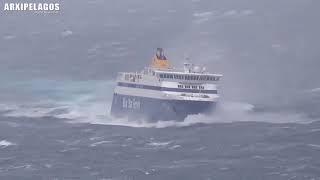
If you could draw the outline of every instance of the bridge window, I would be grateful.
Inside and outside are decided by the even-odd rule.
[[[192,86],[192,89],[197,89],[197,86]]]
[[[190,88],[190,85],[185,85],[185,88]]]
[[[183,85],[178,85],[178,88],[183,88]]]
[[[125,74],[125,80],[129,80],[129,75],[127,74]]]

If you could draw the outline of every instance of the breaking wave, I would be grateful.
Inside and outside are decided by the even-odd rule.
[[[29,117],[33,118],[50,117],[69,119],[71,123],[84,123],[110,125],[137,127],[145,127],[162,128],[174,126],[175,127],[180,127],[189,126],[201,123],[203,124],[222,123],[245,122],[257,122],[280,123],[308,123],[314,121],[302,114],[297,114],[285,112],[255,112],[255,106],[247,103],[227,101],[222,100],[218,105],[213,114],[209,116],[205,115],[190,115],[183,122],[171,121],[167,121],[149,122],[143,119],[133,120],[114,118],[109,115],[111,104],[114,85],[115,85],[113,81],[90,81],[88,82],[66,82],[69,86],[64,86],[64,84],[58,84],[64,87],[64,88],[55,89],[52,93],[52,89],[50,89],[51,97],[44,101],[34,101],[21,102],[20,104],[14,103],[10,103],[0,104],[0,111],[2,115],[10,117]],[[49,93],[49,88],[47,89],[43,89],[43,93]],[[41,94],[35,94],[34,96],[41,96]],[[37,82],[41,84],[46,84],[42,82]]]
[[[6,140],[1,140],[0,143],[0,148],[4,148],[10,146],[16,145],[16,144]]]

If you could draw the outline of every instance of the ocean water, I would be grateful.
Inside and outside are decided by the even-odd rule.
[[[32,98],[2,104],[0,127],[0,179],[145,179],[320,179],[320,145],[319,141],[320,133],[320,125],[319,116],[311,116],[308,111],[304,112],[293,110],[274,111],[267,108],[263,111],[251,104],[246,103],[221,101],[213,116],[196,115],[190,116],[183,122],[168,121],[164,122],[150,123],[143,120],[129,121],[125,119],[114,119],[108,115],[114,85],[112,81],[48,82],[42,79],[30,82],[33,86],[23,83],[13,83],[24,89],[25,94],[37,92]],[[34,84],[40,84],[45,86],[38,87]]]
[[[154,179],[227,180],[270,180],[320,180],[320,65],[318,48],[320,40],[317,34],[320,30],[318,2],[311,0],[258,1],[254,0],[221,1],[209,0],[118,1],[114,2],[95,0],[85,1],[71,0],[61,3],[61,12],[54,14],[36,14],[28,12],[1,12],[0,23],[0,179],[38,179],[71,180],[75,179],[126,180]],[[182,122],[170,121],[148,122],[143,119],[130,120],[113,118],[109,114],[116,74],[120,71],[136,71],[149,64],[156,47],[163,47],[172,63],[179,67],[187,56],[195,63],[206,65],[208,70],[224,74],[219,88],[221,98],[217,108],[212,116],[198,115],[189,116]]]

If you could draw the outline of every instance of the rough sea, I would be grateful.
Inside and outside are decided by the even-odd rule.
[[[92,180],[271,180],[320,180],[320,35],[319,11],[320,3],[316,0],[160,0],[121,0],[117,1],[101,0],[58,0],[61,9],[58,13],[8,12],[2,11],[2,2],[0,12],[0,179],[7,180]],[[219,87],[222,99],[212,116],[191,115],[182,122],[169,121],[150,123],[142,119],[131,120],[112,118],[109,114],[117,71],[138,71],[149,64],[156,47],[163,47],[167,52],[167,56],[175,66],[181,66],[187,56],[192,62],[208,66],[207,70],[225,75]]]

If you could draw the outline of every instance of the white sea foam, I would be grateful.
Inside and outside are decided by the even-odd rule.
[[[320,150],[320,144],[308,144],[308,146],[315,148]]]
[[[254,11],[250,9],[248,9],[241,11],[241,14],[244,15],[250,15],[254,14]]]
[[[205,17],[208,17],[212,15],[214,13],[209,11],[207,12],[202,12],[194,13],[193,16],[198,17],[203,17],[201,18]]]
[[[148,145],[153,146],[158,146],[156,147],[161,146],[166,146],[172,143],[173,142],[169,141],[167,142],[152,142],[148,143]]]
[[[182,147],[181,146],[181,145],[174,145],[168,148],[171,150],[177,149]]]
[[[320,92],[320,88],[313,88],[315,89],[308,90],[306,91],[312,93],[316,93]]]
[[[10,111],[18,108],[17,105],[8,103],[9,104],[0,104],[0,112]]]
[[[4,148],[10,146],[16,145],[16,144],[6,140],[2,140],[1,142],[0,140],[0,147]]]
[[[320,132],[320,129],[311,129],[310,132]]]
[[[130,120],[127,118],[115,118],[109,115],[111,106],[110,102],[101,102],[97,101],[89,102],[83,102],[81,101],[73,104],[71,103],[58,106],[60,107],[42,108],[37,107],[33,108],[21,106],[5,114],[6,116],[17,117],[37,117],[52,116],[58,118],[70,119],[70,123],[84,123],[108,125],[112,125],[134,127],[163,128],[175,126],[176,127],[182,127],[189,126],[201,123],[203,124],[222,123],[245,122],[257,122],[280,123],[307,123],[312,122],[312,120],[300,114],[272,112],[266,113],[259,113],[253,112],[254,106],[246,103],[232,102],[220,102],[220,103],[215,111],[212,115],[205,115],[201,114],[197,115],[189,115],[184,121],[178,122],[173,120],[171,121],[166,121],[150,122],[144,119]],[[53,111],[60,108],[63,108],[67,110],[57,114],[49,114]]]
[[[51,112],[52,112],[61,108],[62,107],[55,107],[51,108],[45,107],[26,107],[23,105],[21,105],[14,109],[10,109],[10,112],[6,113],[5,112],[5,116],[10,117],[25,117],[36,118],[48,116],[51,116]]]
[[[66,37],[70,36],[74,33],[70,30],[66,30],[62,32],[61,31],[61,36]]]
[[[228,10],[222,13],[221,17],[238,17],[249,16],[254,14],[254,10],[248,9],[241,10],[237,10],[231,9],[233,10]]]
[[[213,12],[207,11],[209,12],[199,12],[193,13],[193,16],[196,18],[193,22],[197,24],[200,24],[205,22],[209,20],[210,20],[211,16],[212,18]]]
[[[225,11],[223,14],[223,16],[234,16],[238,14],[239,13],[235,10],[227,10],[229,11]]]
[[[5,35],[7,36],[3,36],[4,41],[5,40],[9,40],[14,39],[17,37],[14,35]]]
[[[101,141],[94,143],[89,146],[93,147],[103,144],[110,143],[113,141]]]
[[[245,103],[233,102],[228,103],[221,103],[213,114],[209,116],[200,114],[201,115],[189,115],[185,120],[180,122],[174,121],[167,121],[149,122],[145,120],[141,119],[135,121],[129,120],[126,118],[119,119],[109,116],[105,116],[105,119],[97,119],[93,121],[86,121],[93,124],[117,125],[122,126],[136,127],[159,128],[163,128],[175,126],[176,127],[182,127],[189,126],[201,123],[203,124],[222,123],[247,122],[257,122],[280,123],[309,123],[313,121],[307,118],[300,114],[276,113],[257,113],[253,112],[254,105],[249,104]]]
[[[18,117],[44,117],[49,116],[57,118],[61,118],[70,119],[70,122],[75,123],[85,123],[109,125],[127,126],[132,127],[163,128],[172,126],[179,127],[189,126],[200,123],[206,124],[219,123],[228,123],[250,121],[258,122],[281,123],[307,123],[312,122],[310,119],[300,114],[273,112],[263,113],[253,112],[254,106],[248,103],[236,102],[230,102],[221,100],[213,115],[190,115],[183,122],[168,121],[149,122],[143,119],[137,119],[133,121],[126,118],[114,118],[109,115],[111,104],[114,85],[114,81],[95,81],[93,82],[71,82],[64,83],[66,87],[55,89],[65,98],[47,100],[43,102],[33,102],[17,104],[4,104],[0,105],[0,109],[4,114],[5,116]],[[59,84],[58,87],[60,87],[64,84]]]
[[[0,110],[4,116],[13,117],[28,117],[35,118],[51,116],[51,117],[73,119],[91,121],[96,120],[100,118],[104,120],[107,113],[107,109],[106,105],[110,100],[112,96],[112,91],[114,84],[112,81],[77,82],[69,83],[71,82],[66,82],[56,85],[57,88],[47,87],[45,82],[40,81],[32,82],[38,84],[43,84],[41,87],[45,93],[47,90],[51,93],[57,94],[63,98],[54,98],[43,101],[38,101],[37,99],[32,101],[22,101],[20,102],[15,99],[11,102],[8,102],[0,104]],[[26,88],[26,85],[21,85],[24,87],[16,87],[19,88]],[[37,98],[38,94],[34,93],[36,94],[31,94]],[[59,88],[63,86],[64,84],[64,88]],[[110,92],[107,91],[110,89]]]

